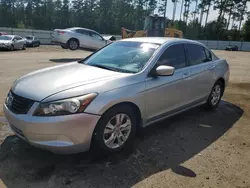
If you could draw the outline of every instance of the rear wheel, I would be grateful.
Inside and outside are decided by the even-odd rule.
[[[103,116],[99,121],[94,132],[92,143],[92,149],[93,149],[99,153],[100,150],[106,152],[116,152],[120,151],[123,147],[128,146],[129,146],[134,137],[136,130],[136,117],[133,112],[133,109],[126,105],[121,105],[123,106],[119,106],[112,108],[107,112],[103,115]]]
[[[68,42],[68,46],[70,50],[77,50],[79,46],[79,41],[76,39],[70,39]]]
[[[210,108],[208,109],[212,109],[217,108],[221,100],[222,94],[223,96],[224,88],[223,83],[221,81],[217,81],[213,87],[211,92],[209,96],[206,105],[205,103],[205,107]]]
[[[22,48],[22,50],[26,50],[26,45],[24,44]]]

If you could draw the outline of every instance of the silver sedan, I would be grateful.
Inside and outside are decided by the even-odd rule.
[[[86,58],[79,61],[33,72],[18,79],[14,82],[4,105],[4,112],[10,126],[17,136],[35,146],[49,150],[56,153],[65,153],[63,154],[82,152],[90,149],[91,147],[100,151],[117,152],[132,142],[138,128],[147,126],[171,116],[197,106],[203,105],[211,109],[217,108],[229,79],[229,67],[227,61],[219,58],[205,46],[199,42],[181,39],[167,38],[134,38],[118,41],[110,44]]]
[[[72,27],[74,28],[60,29],[55,29],[52,35],[52,43],[58,44],[62,46],[61,47],[65,49],[69,48],[71,50],[75,50],[79,48],[98,49],[112,42],[110,39],[110,36],[104,37],[106,36],[103,36],[97,32],[89,29],[76,27]]]
[[[3,35],[1,36],[0,37],[0,48],[5,49],[7,49],[12,51],[16,49],[21,49],[25,50],[26,48],[26,40],[20,36],[14,35]]]

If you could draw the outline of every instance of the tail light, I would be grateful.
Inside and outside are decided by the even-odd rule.
[[[58,34],[61,35],[65,33],[65,31],[57,31]]]

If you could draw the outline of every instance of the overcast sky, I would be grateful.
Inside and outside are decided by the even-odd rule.
[[[211,21],[216,20],[218,16],[218,12],[217,10],[213,10],[213,4],[210,9],[209,15],[208,18],[208,22]],[[170,1],[168,1],[167,10],[167,17],[170,19],[172,19],[173,11],[173,3]],[[179,20],[180,16],[181,4],[181,0],[179,0],[178,4],[177,5],[176,11],[175,20]],[[195,8],[195,2],[192,2],[190,5],[190,12],[193,12]],[[205,16],[204,14],[203,21],[203,25],[205,21]],[[249,6],[250,4],[248,4],[248,11],[250,11],[250,6]],[[199,17],[197,15],[196,17],[200,18],[200,14]],[[228,18],[228,15],[226,15],[226,18]],[[190,20],[191,16],[191,14],[189,18]],[[246,20],[246,16],[245,18],[244,22]],[[184,9],[183,7],[183,11],[184,13]],[[231,23],[230,26],[231,28]]]

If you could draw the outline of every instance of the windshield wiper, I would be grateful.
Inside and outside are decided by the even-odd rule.
[[[113,67],[105,66],[106,65],[94,64],[86,64],[88,65],[96,67],[101,68],[108,70],[115,71],[115,72],[130,73],[135,73],[137,72],[122,69],[117,68]]]
[[[100,68],[108,70],[117,71],[117,69],[106,66],[98,64],[92,64],[90,65],[89,63],[88,65]]]

